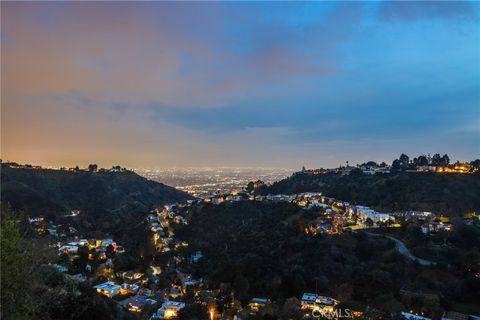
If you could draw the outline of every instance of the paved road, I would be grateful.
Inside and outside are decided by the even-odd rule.
[[[393,241],[394,241],[396,247],[400,254],[401,254],[411,260],[416,261],[421,265],[427,266],[430,265],[435,265],[436,263],[432,261],[427,260],[414,256],[401,240],[398,239],[391,236],[384,235],[367,232],[364,232],[367,234],[373,236],[381,237],[385,237]]]

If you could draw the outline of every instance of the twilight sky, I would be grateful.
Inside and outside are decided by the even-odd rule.
[[[84,165],[95,162],[101,166],[156,167],[207,166],[322,167],[335,166],[348,160],[352,163],[374,160],[389,162],[400,154],[447,153],[455,160],[469,160],[480,157],[480,2],[474,2],[247,2],[198,3],[177,2],[1,2],[1,23],[1,143],[2,159],[42,165]]]

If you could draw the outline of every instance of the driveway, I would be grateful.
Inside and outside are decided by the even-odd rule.
[[[399,253],[408,258],[409,260],[416,261],[421,265],[426,266],[433,265],[437,264],[435,262],[416,257],[410,251],[402,241],[394,237],[385,235],[377,234],[368,232],[364,232],[367,234],[373,236],[381,237],[385,237],[393,241]]]

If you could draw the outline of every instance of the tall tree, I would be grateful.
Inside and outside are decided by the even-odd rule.
[[[428,160],[426,156],[424,155],[420,155],[422,156],[419,156],[417,160],[417,164],[420,166],[424,166],[428,165]]]
[[[440,154],[437,153],[433,155],[432,160],[432,165],[437,166],[440,164],[441,157]]]
[[[402,162],[401,164],[400,160],[396,159],[392,162],[392,165],[390,171],[392,173],[396,173],[402,171]]]
[[[399,159],[401,163],[404,167],[407,167],[409,163],[409,157],[405,154],[402,153],[399,158]]]
[[[448,155],[446,154],[444,154],[441,158],[439,162],[440,165],[444,166],[448,166],[450,163],[450,159]]]

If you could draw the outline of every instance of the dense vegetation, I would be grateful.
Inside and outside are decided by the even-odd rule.
[[[3,206],[1,213],[1,293],[2,319],[40,319],[44,320],[65,319],[138,319],[134,315],[125,311],[117,305],[100,297],[88,283],[77,283],[64,274],[57,271],[49,265],[55,255],[48,246],[46,238],[38,237],[35,231],[31,229],[24,215],[14,212],[8,207]]]
[[[79,210],[84,217],[110,219],[115,219],[125,214],[129,214],[133,212],[146,212],[154,206],[190,199],[189,195],[173,188],[144,178],[130,171],[118,172],[97,172],[36,169],[12,168],[2,164],[1,180],[2,184],[1,196],[4,203],[9,203],[13,208],[20,209],[30,214],[37,215],[43,214],[51,218],[61,217],[73,210]]]
[[[405,172],[393,174],[384,174],[366,175],[357,170],[348,175],[343,175],[332,173],[314,175],[298,173],[288,178],[275,183],[270,186],[263,186],[257,189],[257,193],[265,194],[294,193],[313,191],[323,192],[325,195],[356,204],[368,205],[383,211],[408,210],[423,210],[453,216],[463,215],[468,212],[480,210],[480,174],[449,174],[427,173],[411,173]]]
[[[468,268],[462,264],[462,259],[451,269],[442,264],[436,267],[422,267],[405,260],[395,249],[391,241],[385,238],[371,237],[362,233],[348,233],[338,236],[321,235],[317,236],[308,235],[303,232],[305,226],[318,217],[318,212],[305,211],[287,203],[272,204],[256,202],[242,202],[219,205],[207,205],[190,213],[190,224],[177,232],[177,235],[193,244],[192,250],[201,249],[206,256],[195,269],[198,276],[203,277],[211,287],[229,287],[235,298],[243,302],[254,296],[267,297],[278,301],[301,296],[302,292],[316,292],[338,298],[347,306],[362,309],[368,306],[387,312],[396,312],[412,308],[439,315],[443,308],[449,308],[454,301],[473,302],[480,297],[480,280],[464,274]],[[413,298],[400,294],[401,289],[419,294]],[[478,233],[457,236],[463,240],[478,237]],[[461,257],[463,251],[458,251]]]

